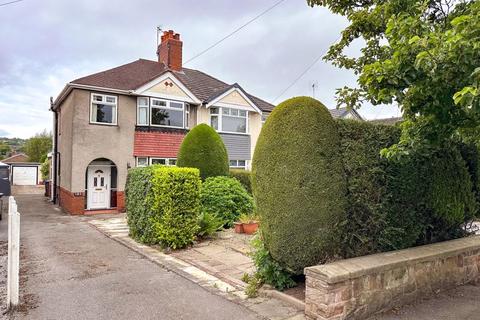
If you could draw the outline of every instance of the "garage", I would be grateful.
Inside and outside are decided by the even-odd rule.
[[[15,165],[17,166],[12,166],[12,184],[15,185],[36,185],[38,180],[38,166],[19,166]]]

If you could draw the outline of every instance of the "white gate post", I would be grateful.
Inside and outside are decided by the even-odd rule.
[[[15,201],[13,196],[10,196],[8,202],[8,263],[7,286],[7,308],[9,309],[18,305],[19,301],[19,262],[20,240],[20,214],[18,213],[16,201]]]

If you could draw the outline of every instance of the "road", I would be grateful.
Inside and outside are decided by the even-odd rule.
[[[193,283],[152,263],[125,247],[106,237],[86,223],[87,217],[69,216],[49,204],[42,195],[16,195],[22,218],[21,238],[23,250],[21,258],[22,270],[22,305],[12,318],[17,319],[205,319],[257,319],[256,315],[244,307],[207,291]]]

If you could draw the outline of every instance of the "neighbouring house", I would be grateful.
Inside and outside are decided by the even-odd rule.
[[[77,79],[67,84],[51,106],[54,116],[54,148],[52,166],[53,199],[70,214],[82,214],[97,210],[120,211],[124,209],[124,189],[128,168],[153,164],[174,165],[180,145],[189,128],[201,123],[207,123],[218,131],[226,146],[231,167],[248,169],[251,164],[252,154],[264,120],[273,109],[273,105],[247,92],[237,83],[229,84],[198,70],[186,68],[182,65],[182,42],[179,34],[170,30],[163,33],[157,52],[158,61],[140,59],[124,65]]]
[[[27,155],[20,153],[7,158],[1,161],[9,166],[9,177],[11,185],[35,185],[40,184],[41,180],[40,168],[41,164],[36,162],[30,162]]]
[[[351,119],[363,121],[364,120],[358,112],[354,109],[349,109],[345,107],[342,107],[334,109],[329,109],[329,111],[333,118]]]

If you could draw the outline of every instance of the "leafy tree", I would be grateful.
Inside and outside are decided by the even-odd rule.
[[[339,67],[353,70],[358,76],[358,87],[354,88],[345,87],[337,90],[337,104],[358,109],[365,100],[375,105],[396,103],[403,111],[402,136],[399,143],[383,151],[386,156],[399,156],[414,151],[429,152],[454,140],[472,141],[479,142],[480,132],[480,2],[469,0],[307,0],[308,4],[325,6],[335,13],[346,17],[351,24],[343,30],[341,40],[336,44],[332,45],[324,59]],[[356,40],[363,40],[364,44],[359,57],[350,57],[345,52],[346,48]]]
[[[37,134],[33,137],[27,140],[24,146],[24,150],[26,154],[29,158],[29,161],[43,163],[47,156],[48,152],[50,152],[52,148],[52,134],[45,130],[42,132]]]
[[[11,152],[11,148],[7,144],[1,143],[0,144],[0,160],[6,158],[9,154]]]

